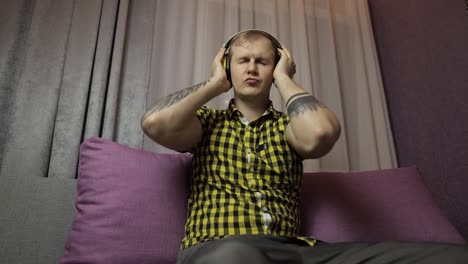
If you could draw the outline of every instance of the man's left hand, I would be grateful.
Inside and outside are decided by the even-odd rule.
[[[287,76],[288,77],[292,79],[292,78],[296,72],[296,65],[288,49],[283,46],[282,47],[282,48],[277,50],[281,55],[279,62],[277,64],[273,73],[273,79],[278,80]]]

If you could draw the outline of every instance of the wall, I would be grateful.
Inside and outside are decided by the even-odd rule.
[[[441,1],[437,0],[368,0],[387,98],[398,158],[399,166],[415,165],[419,167],[429,188],[433,192],[438,203],[463,236],[468,240],[468,108],[467,104],[468,98],[468,15],[465,11],[464,0]]]

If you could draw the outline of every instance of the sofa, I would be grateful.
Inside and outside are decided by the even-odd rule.
[[[191,160],[191,154],[161,154],[128,147],[103,138],[94,137],[86,140],[81,144],[77,179],[58,179],[29,176],[8,176],[0,178],[0,263],[94,263],[174,263],[183,233]],[[466,244],[465,240],[448,220],[433,199],[416,167],[354,172],[327,172],[305,173],[301,195],[302,225],[301,233],[327,242],[401,240],[406,241],[427,241]]]

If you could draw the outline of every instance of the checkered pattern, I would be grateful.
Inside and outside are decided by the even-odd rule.
[[[288,116],[275,110],[271,105],[265,114],[258,119],[246,126],[240,119],[241,114],[232,101],[226,110],[217,110],[204,107],[197,111],[197,116],[201,122],[203,130],[203,140],[193,151],[193,170],[190,193],[188,201],[188,214],[185,228],[186,234],[182,243],[182,248],[186,248],[201,242],[231,235],[244,234],[269,234],[293,237],[297,237],[300,223],[299,201],[300,187],[302,182],[303,170],[302,159],[286,142],[285,130],[289,120]],[[271,223],[265,223],[264,213],[271,215]]]

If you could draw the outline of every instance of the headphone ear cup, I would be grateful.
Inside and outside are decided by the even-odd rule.
[[[225,69],[226,73],[226,74],[228,81],[232,83],[231,81],[230,66],[230,58],[229,54],[225,54],[223,61],[223,65]]]

